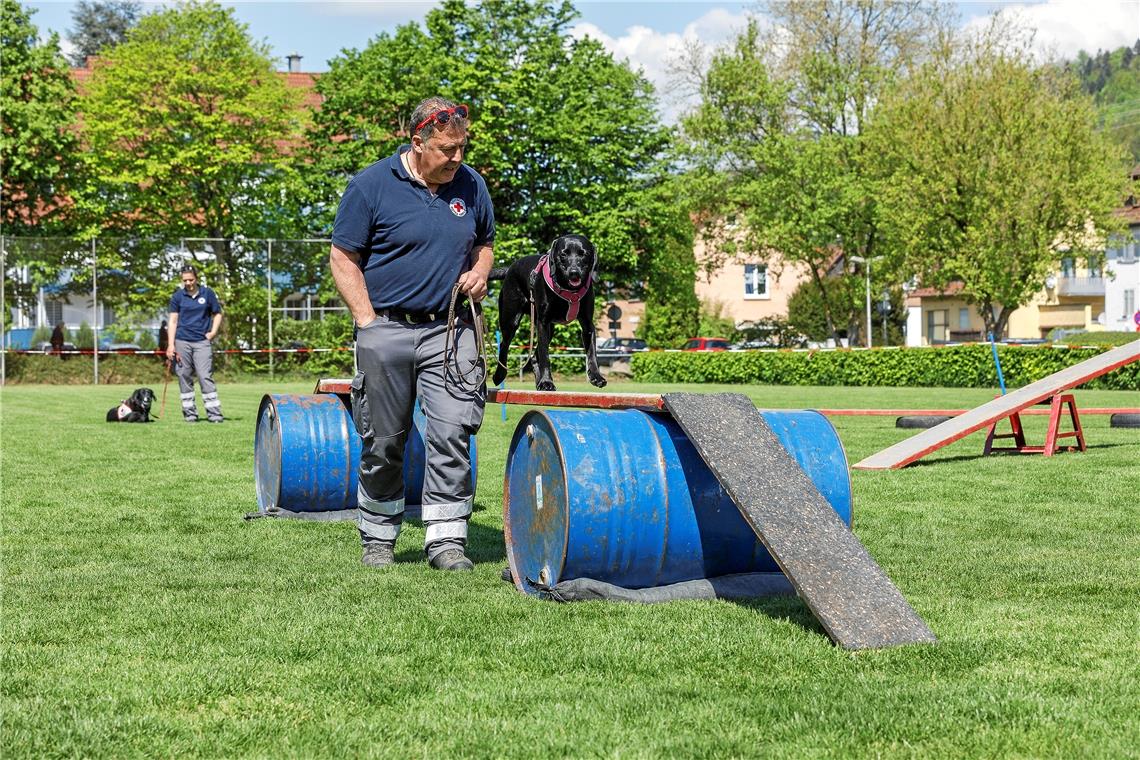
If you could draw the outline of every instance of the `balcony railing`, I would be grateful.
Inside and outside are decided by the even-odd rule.
[[[1105,277],[1061,277],[1058,283],[1058,295],[1065,296],[1105,296]]]

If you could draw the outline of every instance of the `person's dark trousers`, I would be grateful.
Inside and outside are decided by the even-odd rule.
[[[176,366],[180,389],[182,410],[185,419],[192,422],[198,419],[193,383],[194,376],[198,378],[208,419],[212,421],[223,421],[223,415],[215,383],[212,377],[212,349],[210,341],[193,341],[175,340],[175,348],[179,361]]]
[[[356,347],[357,373],[352,382],[353,418],[362,439],[358,495],[358,525],[363,543],[396,541],[402,524],[404,511],[403,454],[417,396],[426,419],[425,442],[426,463],[421,503],[425,532],[425,551],[430,560],[449,548],[465,548],[473,499],[470,473],[469,440],[481,424],[485,399],[484,370],[471,368],[479,355],[472,324],[458,321],[453,349],[458,345],[458,368],[469,373],[476,387],[457,382],[455,356],[445,369],[444,350],[447,328],[444,320],[415,325],[380,317],[358,331]]]

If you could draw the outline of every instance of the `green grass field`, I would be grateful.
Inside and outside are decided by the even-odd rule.
[[[469,549],[478,566],[473,574],[434,573],[422,561],[422,528],[407,522],[398,547],[399,566],[382,572],[362,568],[354,524],[240,519],[254,509],[253,436],[258,401],[264,392],[309,392],[306,385],[225,385],[219,391],[229,420],[223,426],[181,423],[173,385],[164,421],[148,425],[105,425],[103,416],[130,388],[9,386],[2,393],[2,757],[100,757],[996,757],[1140,757],[1140,430],[1109,428],[1107,416],[1083,417],[1090,451],[1053,457],[980,457],[983,436],[977,433],[900,472],[853,472],[856,533],[941,640],[939,644],[850,654],[832,645],[797,598],[754,603],[682,602],[653,606],[588,603],[560,605],[524,597],[502,581],[501,475],[511,434],[522,410],[489,408],[479,440],[479,489]],[[969,407],[993,397],[989,390],[738,387],[763,407]],[[874,417],[834,419],[852,463],[912,433]],[[1077,391],[1080,406],[1140,406],[1140,394]],[[1031,417],[1029,434],[1041,440],[1045,418]],[[610,387],[621,392],[662,390],[628,383]]]

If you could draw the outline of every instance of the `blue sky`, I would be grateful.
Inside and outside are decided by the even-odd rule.
[[[369,0],[314,2],[310,0],[237,1],[223,3],[234,7],[238,18],[248,24],[253,37],[267,41],[280,58],[293,51],[302,54],[304,70],[326,71],[326,62],[344,48],[362,48],[377,34],[405,22],[422,19],[435,3]],[[752,3],[706,1],[578,0],[575,4],[581,14],[581,27],[603,37],[615,52],[636,51],[639,44],[652,48],[654,42],[694,35],[713,43],[721,42],[741,23],[745,13],[756,6]],[[1046,2],[957,2],[963,18],[967,20],[1001,9],[1022,14],[1066,55],[1082,47],[1110,47],[1131,42],[1140,36],[1140,0],[1050,0]],[[42,30],[51,29],[66,37],[74,4],[69,0],[24,3],[37,10],[34,21]],[[158,4],[147,1],[143,7],[153,7]]]
[[[661,93],[669,94],[668,62],[684,41],[696,39],[713,46],[727,42],[757,7],[753,2],[609,0],[575,0],[581,17],[571,33],[596,37],[619,59],[626,59],[644,72]],[[252,37],[268,42],[282,69],[285,56],[294,51],[302,55],[302,70],[318,72],[327,70],[327,61],[346,48],[362,49],[378,34],[410,21],[421,21],[436,2],[408,2],[396,0],[271,0],[223,0],[248,27]],[[1133,44],[1140,35],[1140,0],[1032,0],[1025,2],[956,2],[964,24],[979,24],[993,11],[1015,15],[1024,26],[1035,29],[1038,48],[1068,57],[1083,49],[1090,52]],[[42,31],[59,31],[67,51],[66,37],[75,3],[71,0],[23,2],[37,11],[32,20]],[[667,95],[662,105],[667,121],[671,121],[678,103],[669,104]],[[163,3],[144,0],[144,12]]]

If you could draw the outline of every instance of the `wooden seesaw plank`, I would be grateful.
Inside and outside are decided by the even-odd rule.
[[[1041,401],[1061,391],[1074,388],[1096,377],[1140,359],[1140,339],[1093,357],[966,412],[874,454],[853,465],[853,469],[870,470],[896,469],[906,466],[934,451]]]
[[[708,394],[672,393],[663,395],[666,410],[672,415],[773,558],[833,641],[847,649],[879,648],[912,643],[933,643],[938,639],[906,601],[899,590],[835,512],[806,473],[780,443],[752,402],[743,394]]]

